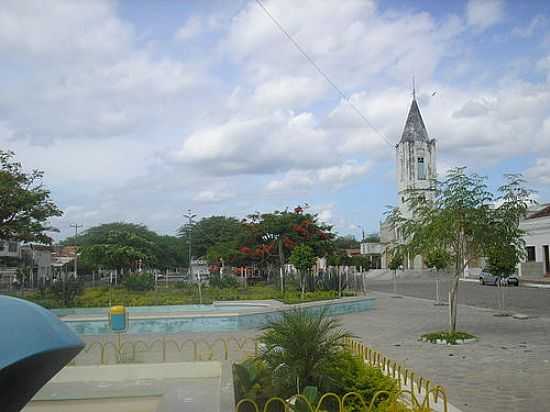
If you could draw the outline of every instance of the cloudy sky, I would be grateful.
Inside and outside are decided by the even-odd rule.
[[[201,217],[216,214],[243,216],[257,210],[266,211],[307,203],[342,234],[360,234],[359,225],[375,232],[386,205],[396,204],[394,156],[411,99],[411,77],[416,76],[418,101],[431,138],[437,139],[439,173],[462,164],[488,177],[492,187],[498,185],[504,172],[523,172],[541,201],[550,201],[550,2],[542,1],[473,0],[466,2],[437,1],[305,0],[263,0],[266,7],[368,120],[364,121],[291,44],[254,0],[212,1],[4,0],[0,9],[0,148],[13,150],[25,167],[43,169],[53,196],[66,215],[55,222],[64,237],[74,222],[88,227],[102,222],[123,221],[143,223],[162,233],[174,233],[188,207]]]

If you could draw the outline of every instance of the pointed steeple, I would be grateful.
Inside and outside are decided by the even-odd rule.
[[[413,88],[413,98],[406,122],[400,142],[415,142],[413,141],[427,142],[429,141],[428,134],[421,115],[418,105],[416,101],[415,91]]]

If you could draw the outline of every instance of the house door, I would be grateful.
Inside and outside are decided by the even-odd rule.
[[[545,273],[550,273],[550,258],[549,245],[543,245],[544,256],[545,268]]]

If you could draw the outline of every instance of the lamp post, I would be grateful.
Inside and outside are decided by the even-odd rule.
[[[192,246],[191,232],[191,228],[193,221],[193,217],[194,219],[197,215],[192,213],[192,209],[188,209],[186,214],[182,215],[188,219],[188,274],[190,279],[192,274],[191,268]]]
[[[74,277],[76,280],[77,276],[77,259],[78,261],[77,246],[78,228],[82,227],[83,225],[76,224],[72,224],[69,226],[74,227],[75,231],[75,235],[74,240],[75,245],[74,268]]]

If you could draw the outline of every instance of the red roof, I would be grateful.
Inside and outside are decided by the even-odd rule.
[[[550,205],[548,205],[546,206],[540,210],[537,211],[527,217],[527,219],[533,219],[543,217],[549,217],[550,215]]]

